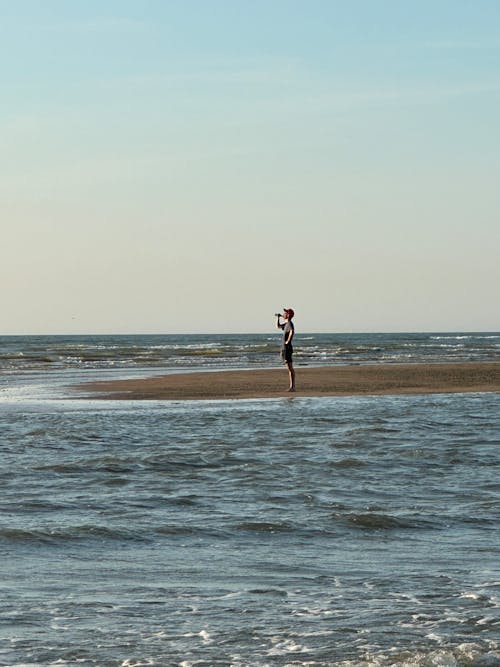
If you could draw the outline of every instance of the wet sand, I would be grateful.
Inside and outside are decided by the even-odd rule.
[[[288,392],[288,374],[285,368],[279,369],[180,373],[139,379],[100,381],[79,385],[75,388],[95,398],[133,400],[200,400],[297,397],[317,397],[328,396],[439,393],[500,392],[500,362],[471,363],[430,364],[383,364],[319,367],[296,367],[297,380],[297,391],[292,394]]]

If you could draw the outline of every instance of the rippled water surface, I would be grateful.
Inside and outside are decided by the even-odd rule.
[[[87,380],[196,369],[278,365],[279,335],[233,336],[162,336],[0,337],[0,556],[1,560],[0,665],[35,665],[229,667],[339,666],[480,667],[500,665],[500,591],[499,498],[500,394],[488,394],[202,402],[115,402],[72,399],[70,384]],[[500,334],[298,334],[296,364],[498,360]]]
[[[196,666],[326,666],[331,665],[500,666],[500,591],[499,498],[500,394],[487,394],[201,402],[100,402],[11,396],[0,402],[0,554],[1,560],[0,665]]]

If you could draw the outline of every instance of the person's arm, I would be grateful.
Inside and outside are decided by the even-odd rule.
[[[280,320],[280,314],[277,314],[276,324],[276,328],[283,329],[284,329],[285,324],[281,323]]]
[[[294,335],[294,327],[292,326],[289,331],[286,339],[285,342],[287,345],[291,343]]]

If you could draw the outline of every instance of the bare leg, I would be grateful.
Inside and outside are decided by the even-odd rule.
[[[294,392],[295,390],[295,371],[292,362],[286,362],[287,370],[288,368],[290,386],[288,391]]]

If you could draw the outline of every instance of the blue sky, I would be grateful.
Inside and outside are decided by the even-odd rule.
[[[497,302],[499,269],[500,65],[500,4],[495,1],[287,1],[281,0],[87,1],[0,2],[0,69],[1,74],[0,149],[3,242],[0,248],[1,308],[0,333],[263,331],[273,326],[272,314],[285,304],[296,308],[297,328],[304,331],[500,330]]]

